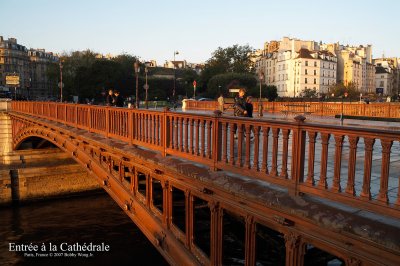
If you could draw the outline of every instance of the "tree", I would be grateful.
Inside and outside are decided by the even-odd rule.
[[[90,98],[100,99],[102,92],[110,88],[116,89],[120,91],[122,95],[132,95],[131,91],[134,86],[134,76],[133,63],[137,60],[137,56],[123,54],[111,59],[100,58],[98,54],[86,49],[85,51],[75,51],[68,54],[64,53],[60,58],[63,66],[63,94],[65,99],[69,99],[70,95],[78,95],[81,100],[85,98]],[[59,80],[59,64],[52,64],[48,70],[48,77],[50,81],[56,85]],[[59,96],[59,92],[55,90],[54,95]],[[140,75],[144,75],[143,70]]]
[[[188,97],[192,97],[193,95],[193,81],[198,80],[199,78],[198,74],[193,70],[188,68],[186,69],[177,69],[176,73],[177,79],[177,81],[176,85],[177,89],[176,93],[179,95],[187,96]]]
[[[213,52],[212,56],[206,63],[205,67],[202,72],[201,76],[200,85],[208,89],[208,83],[212,77],[219,74],[228,73],[252,73],[255,64],[251,61],[251,57],[254,50],[249,45],[241,46],[237,45],[237,44],[231,47],[223,48],[219,47],[216,51]]]
[[[247,88],[248,92],[247,94],[252,94],[253,89],[257,84],[257,80],[253,74],[245,73],[224,73],[226,74],[221,74],[213,76],[208,83],[208,87],[207,91],[203,96],[214,98],[221,93],[227,95],[229,91],[229,88],[238,87],[243,87]]]
[[[318,93],[317,93],[316,89],[306,88],[308,89],[305,89],[300,93],[301,97],[308,98],[318,97]]]
[[[275,85],[268,85],[270,86],[266,86],[265,92],[266,90],[266,96],[265,96],[269,101],[273,101],[278,97],[277,88]]]
[[[329,87],[329,90],[330,94],[334,94],[335,97],[340,97],[344,96],[345,92],[349,93],[348,94],[347,98],[352,99],[356,99],[358,98],[360,93],[354,83],[350,82],[346,87],[343,83],[340,83],[334,84]]]

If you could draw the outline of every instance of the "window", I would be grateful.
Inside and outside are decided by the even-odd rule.
[[[308,61],[305,61],[305,66],[308,66]]]
[[[380,81],[380,87],[384,87],[384,81]]]
[[[307,69],[305,69],[305,75],[309,74],[308,73]]]
[[[314,65],[316,68],[317,66],[317,62],[315,60]]]
[[[317,71],[315,69],[314,71],[314,75],[317,75]]]
[[[314,79],[314,84],[316,84],[316,79]]]
[[[305,78],[305,82],[307,85],[307,78]]]

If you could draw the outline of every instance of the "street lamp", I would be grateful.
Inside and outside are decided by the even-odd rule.
[[[62,61],[61,59],[59,63],[60,73],[60,85],[59,83],[60,91],[60,101],[62,104],[63,100],[63,87],[62,74],[63,64],[62,66]]]
[[[173,92],[172,99],[174,103],[174,108],[175,106],[175,100],[176,84],[176,72],[175,67],[176,69],[175,64],[175,55],[179,54],[179,52],[178,51],[174,51],[174,54],[173,69],[174,78],[173,83]]]
[[[146,65],[145,67],[145,87],[144,85],[145,91],[145,108],[148,109],[148,91],[149,85],[148,87],[147,79],[148,69]]]
[[[261,117],[263,116],[263,107],[261,97],[262,99],[262,82],[264,79],[264,72],[260,70],[258,75],[260,83],[260,91],[258,107],[258,116]]]
[[[344,98],[347,98],[348,94],[348,92],[344,92],[344,96],[340,97],[342,98],[342,103],[341,114],[340,121],[341,119],[341,124],[343,124],[344,116],[344,105],[343,107],[344,103]]]
[[[139,62],[137,60],[134,64],[134,68],[136,79],[136,103],[135,105],[138,110],[139,107],[139,99],[138,82],[138,75],[140,70],[139,66]]]

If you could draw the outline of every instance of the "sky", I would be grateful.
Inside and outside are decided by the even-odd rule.
[[[42,48],[49,52],[60,53],[89,49],[97,53],[118,55],[124,53],[140,57],[141,61],[156,60],[158,65],[174,59],[174,50],[179,52],[175,59],[195,63],[205,62],[212,57],[212,53],[220,47],[224,48],[236,45],[248,45],[255,49],[261,49],[266,41],[281,40],[284,36],[305,40],[313,40],[328,43],[337,42],[356,46],[371,44],[373,49],[373,57],[400,57],[400,0],[342,0],[328,1],[248,0],[244,1],[232,0],[113,0],[20,0],[16,1],[0,0],[0,34],[4,39],[16,38],[18,43],[33,49]]]

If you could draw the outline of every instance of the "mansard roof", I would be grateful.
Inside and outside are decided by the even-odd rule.
[[[295,58],[297,59],[298,58],[303,58],[314,59],[316,58],[312,57],[311,53],[308,49],[302,48],[298,51],[299,55]]]
[[[374,69],[376,69],[376,72],[374,73],[379,74],[389,73],[386,69],[386,68],[379,66],[378,66]]]

